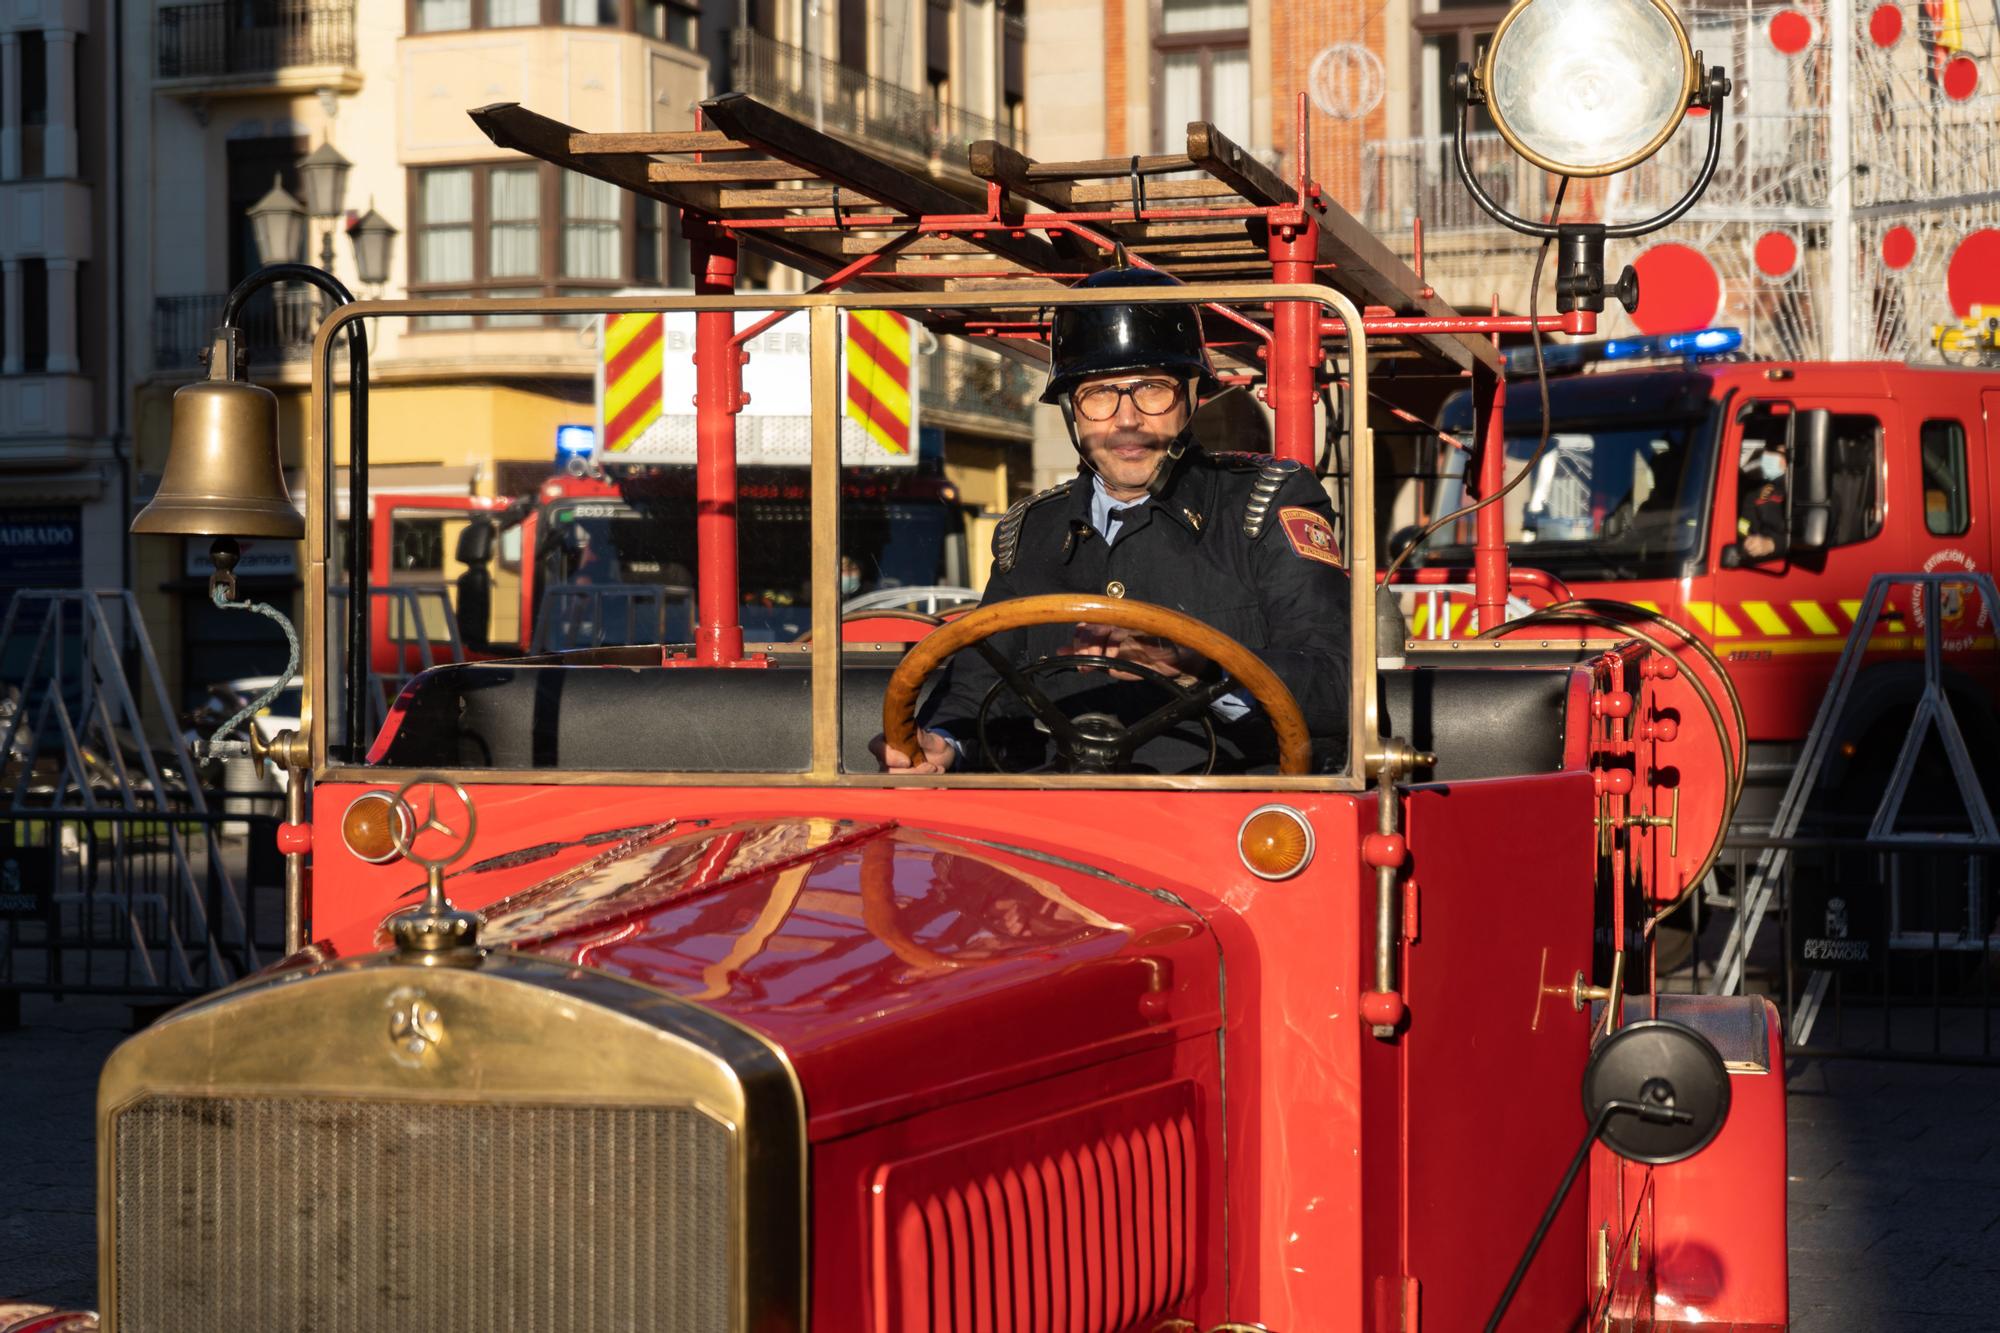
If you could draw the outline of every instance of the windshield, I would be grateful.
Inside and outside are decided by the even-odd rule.
[[[1590,417],[1565,417],[1559,395],[1552,394],[1553,417],[1548,445],[1531,472],[1503,501],[1508,543],[1529,548],[1523,561],[1569,580],[1621,580],[1679,577],[1702,550],[1713,466],[1714,413],[1705,409],[1697,413],[1635,410]],[[1468,504],[1466,472],[1472,458],[1469,422],[1450,432],[1462,445],[1442,458],[1431,517],[1446,515]],[[1413,559],[1414,564],[1470,565],[1476,519],[1467,516],[1436,532]],[[1507,474],[1510,481],[1527,469],[1540,443],[1539,424],[1520,423],[1518,411],[1508,411]]]

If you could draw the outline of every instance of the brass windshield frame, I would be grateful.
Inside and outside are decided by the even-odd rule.
[[[444,775],[466,784],[801,787],[805,786],[1133,790],[1361,791],[1366,787],[1368,754],[1379,749],[1374,595],[1375,571],[1374,459],[1366,336],[1360,310],[1341,292],[1315,284],[1215,282],[1107,292],[1037,287],[949,293],[742,293],[725,296],[668,295],[356,301],[339,307],[320,324],[313,344],[307,456],[308,514],[303,726],[310,738],[314,780],[395,785],[416,771],[329,763],[327,730],[312,721],[326,715],[329,563],[333,540],[326,497],[333,482],[330,395],[341,388],[333,373],[334,338],[347,325],[364,319],[477,314],[602,314],[742,311],[806,313],[810,326],[812,407],[812,746],[809,767],[799,772],[701,773],[609,770],[453,769]],[[838,552],[840,314],[849,310],[988,312],[1109,304],[1267,303],[1309,301],[1342,322],[1351,353],[1350,471],[1343,509],[1349,557],[1351,638],[1348,763],[1341,774],[1304,776],[1064,775],[955,774],[918,779],[840,772],[840,612]]]

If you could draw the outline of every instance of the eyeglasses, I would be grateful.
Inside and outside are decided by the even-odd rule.
[[[1109,420],[1119,413],[1122,398],[1129,396],[1136,409],[1146,416],[1160,416],[1169,413],[1183,400],[1184,386],[1175,380],[1149,379],[1123,384],[1101,384],[1080,389],[1074,396],[1075,410],[1085,419],[1096,423]]]

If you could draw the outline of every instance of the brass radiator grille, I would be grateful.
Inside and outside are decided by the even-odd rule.
[[[117,1327],[124,1333],[207,1333],[211,1330],[312,1330],[316,1333],[572,1333],[587,1329],[645,1329],[671,1333],[722,1333],[731,1323],[732,1132],[694,1109],[151,1095],[121,1109],[114,1121]]]

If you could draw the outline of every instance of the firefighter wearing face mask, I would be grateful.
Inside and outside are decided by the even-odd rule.
[[[995,530],[993,570],[982,602],[1059,592],[1128,597],[1181,610],[1219,629],[1259,655],[1290,689],[1328,753],[1345,751],[1348,674],[1349,591],[1327,495],[1310,470],[1263,455],[1206,453],[1192,442],[1191,419],[1201,396],[1220,389],[1207,360],[1198,310],[1189,304],[1062,307],[1051,329],[1051,374],[1042,400],[1062,407],[1079,460],[1078,476],[1014,506]],[[889,771],[929,772],[1001,765],[999,757],[978,753],[979,711],[998,674],[982,656],[968,653],[954,661],[919,717],[922,755],[906,756],[877,742],[876,751]],[[1036,627],[995,635],[989,645],[1021,667],[1054,655],[1096,656],[1133,662],[1173,677],[1201,677],[1213,668],[1192,650],[1108,626]],[[1258,764],[1270,748],[1269,729],[1245,693],[1219,699],[1211,720],[1244,765]],[[1179,283],[1157,271],[1119,268],[1092,275],[1086,289],[1148,288]],[[1142,690],[1092,674],[1070,684],[1102,712],[1123,711],[1116,692]],[[1161,700],[1142,693],[1143,711]]]
[[[1738,543],[1744,555],[1753,560],[1781,558],[1789,545],[1787,460],[1779,447],[1766,447],[1749,460],[1738,478]]]

